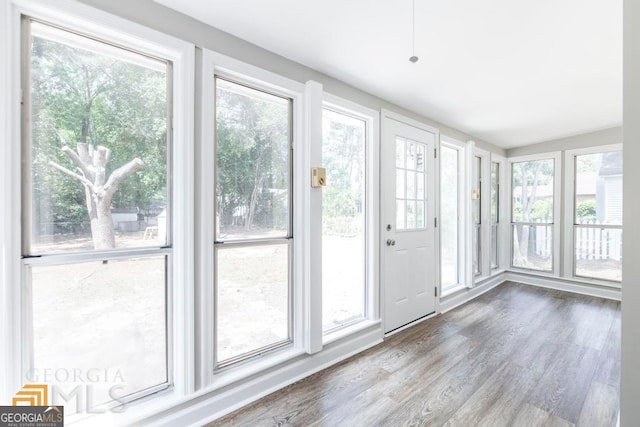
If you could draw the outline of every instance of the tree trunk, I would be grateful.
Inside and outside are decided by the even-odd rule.
[[[94,245],[94,249],[98,250],[115,248],[115,236],[110,208],[104,203],[99,203],[97,207],[97,217],[91,220],[92,237]]]
[[[95,250],[102,250],[115,248],[115,233],[113,227],[111,211],[111,204],[113,196],[121,181],[141,168],[145,165],[140,159],[136,158],[112,172],[108,179],[106,179],[106,165],[110,157],[110,149],[99,145],[95,150],[91,145],[84,143],[77,143],[77,153],[66,146],[61,149],[77,166],[78,173],[74,172],[51,161],[49,164],[80,181],[84,187],[87,207],[91,226],[92,238]]]

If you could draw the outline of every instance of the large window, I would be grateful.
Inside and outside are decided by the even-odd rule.
[[[512,255],[512,266],[522,268],[551,272],[554,267],[554,245],[555,167],[555,157],[537,160],[515,161],[511,164],[511,186],[512,190],[511,217],[513,238]]]
[[[327,172],[327,185],[323,188],[322,203],[322,284],[323,330],[328,331],[364,318],[365,313],[366,265],[365,261],[366,247],[365,233],[366,189],[366,138],[367,124],[365,120],[328,108],[323,108],[323,116],[322,163]]]
[[[216,157],[215,304],[215,361],[219,368],[291,342],[292,330],[291,254],[292,250],[291,203],[291,130],[292,100],[286,97],[221,78],[216,78]]]
[[[479,275],[482,273],[482,202],[482,175],[483,159],[479,156],[474,156],[472,166],[472,213],[473,235],[473,275]]]
[[[490,197],[490,214],[491,236],[491,269],[497,269],[499,266],[499,252],[500,246],[499,239],[500,235],[499,231],[500,219],[500,163],[493,161],[491,162]]]
[[[622,240],[622,150],[585,154],[573,155],[574,176],[573,204],[574,276],[621,282]]]
[[[441,137],[440,154],[440,243],[441,275],[441,283],[443,295],[464,283],[465,272],[464,263],[464,251],[465,245],[463,221],[461,221],[465,214],[464,200],[462,188],[465,181],[464,176],[464,163],[465,159],[463,145],[449,140],[445,141]]]
[[[168,303],[171,283],[168,272],[173,255],[170,151],[171,145],[171,87],[172,63],[40,22],[26,18],[23,22],[25,38],[23,54],[23,212],[22,231],[24,325],[23,354],[31,377],[38,372],[77,372],[81,378],[92,370],[118,376],[122,384],[116,396],[107,386],[93,388],[92,404],[130,400],[168,387],[173,380],[168,359],[172,333],[168,320],[171,313]],[[55,376],[49,377],[60,393],[69,393],[74,382],[67,377]],[[76,407],[69,403],[64,410],[70,412],[86,410],[76,400]]]

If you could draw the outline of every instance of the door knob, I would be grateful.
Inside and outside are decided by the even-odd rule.
[[[396,240],[391,239],[387,239],[386,243],[388,247],[389,246],[394,246],[396,242],[394,241]]]

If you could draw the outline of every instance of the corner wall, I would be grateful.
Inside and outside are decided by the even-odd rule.
[[[622,320],[621,404],[620,421],[623,427],[637,426],[640,419],[640,287],[638,281],[640,274],[640,226],[627,226],[625,232],[623,245]],[[640,198],[639,194],[640,172],[638,165],[640,157],[640,3],[636,0],[624,0],[624,70],[623,133],[625,141],[623,163],[624,172],[623,183],[623,196],[624,202],[623,219],[624,223],[632,225],[640,210]]]

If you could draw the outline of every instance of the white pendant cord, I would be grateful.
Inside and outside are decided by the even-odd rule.
[[[417,62],[419,58],[415,55],[415,0],[412,0],[412,55],[409,59],[410,62],[415,63]]]

